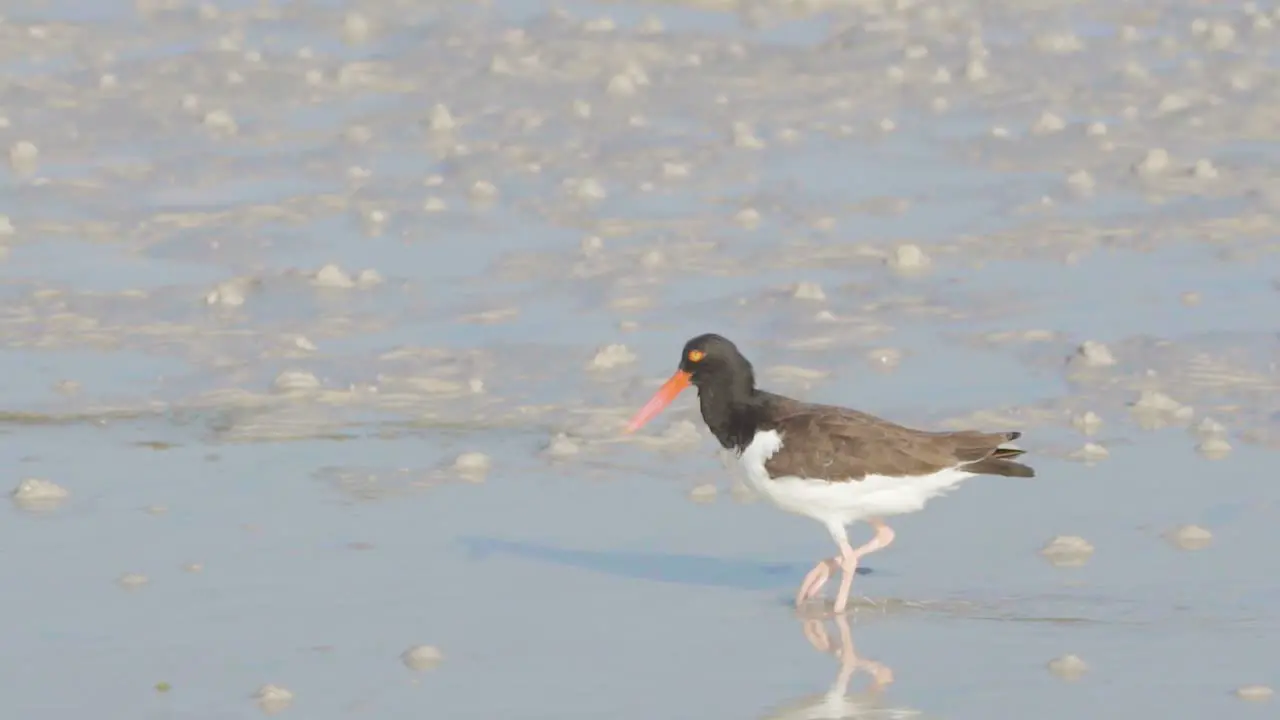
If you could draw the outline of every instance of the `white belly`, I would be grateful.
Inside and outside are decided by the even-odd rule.
[[[739,458],[747,480],[751,487],[783,510],[814,518],[828,525],[845,525],[865,518],[890,516],[918,511],[931,499],[947,492],[973,473],[951,468],[926,476],[896,477],[869,475],[860,480],[828,480],[792,477],[770,478],[765,468],[765,462],[782,447],[783,438],[775,431],[764,431],[757,434]]]

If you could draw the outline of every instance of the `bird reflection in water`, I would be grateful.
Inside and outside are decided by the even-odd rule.
[[[831,640],[824,618],[802,617],[802,631],[809,642],[817,651],[835,656],[841,665],[836,677],[827,692],[802,698],[789,703],[764,716],[764,720],[893,720],[918,717],[922,714],[915,709],[887,707],[883,701],[884,690],[894,680],[892,670],[879,662],[859,657],[855,651],[847,615],[838,614],[833,617],[838,637],[836,643]],[[858,670],[866,672],[871,680],[867,690],[854,694],[849,694],[849,686]]]

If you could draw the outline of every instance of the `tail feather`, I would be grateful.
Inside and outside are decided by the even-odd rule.
[[[972,473],[1013,477],[1035,477],[1035,472],[1031,467],[1011,460],[1025,454],[1025,450],[1007,447],[1000,447],[1002,443],[1013,441],[1023,436],[1020,431],[1011,431],[991,433],[984,433],[972,431],[964,431],[950,434],[957,444],[954,456],[960,462],[959,469]]]
[[[1017,431],[990,433],[970,431],[948,433],[953,443],[955,458],[963,462],[976,462],[989,458],[1010,457],[1023,452],[1009,448],[1000,448],[1001,444],[1018,439],[1023,434]],[[1004,455],[1000,453],[1014,453],[1011,455]]]
[[[998,476],[1030,478],[1035,476],[1035,470],[1027,465],[1013,461],[1011,459],[1024,455],[1026,451],[1021,449],[1005,447],[996,447],[988,456],[980,460],[963,465],[961,469],[978,474],[994,475]],[[1022,433],[1017,430],[999,434],[1006,437],[1006,441],[1011,441],[1020,438]]]
[[[1020,455],[1025,451],[1006,449],[1002,448],[989,458],[959,466],[961,470],[977,474],[1027,478],[1035,477],[1035,472],[1030,466],[1006,459]]]
[[[995,449],[991,455],[986,459],[1010,459],[1025,454],[1026,451],[1021,449],[1000,447]]]

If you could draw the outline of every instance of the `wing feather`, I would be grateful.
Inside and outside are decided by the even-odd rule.
[[[907,428],[861,412],[827,406],[802,406],[797,405],[772,422],[770,428],[779,431],[784,444],[765,464],[771,477],[789,476],[827,479],[834,481],[858,481],[871,474],[894,477],[929,474],[950,468],[1020,455],[1022,451],[999,446],[1020,436],[1018,432],[985,433],[976,431],[932,432]],[[987,466],[977,464],[978,471]]]

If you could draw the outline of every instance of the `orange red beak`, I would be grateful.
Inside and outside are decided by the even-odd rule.
[[[625,432],[630,433],[640,428],[663,410],[685,389],[691,384],[691,374],[682,370],[678,370],[670,378],[638,412],[631,420],[627,426]]]

